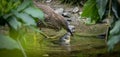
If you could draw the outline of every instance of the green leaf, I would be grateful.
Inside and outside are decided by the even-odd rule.
[[[87,18],[85,22],[85,24],[90,25],[95,24],[95,21],[93,20],[90,19],[92,18]]]
[[[36,32],[42,33],[42,31],[40,31],[40,29],[33,27],[29,26],[29,28]]]
[[[110,51],[113,49],[116,44],[120,42],[120,19],[116,20],[115,17],[113,20],[115,21],[111,24],[111,26],[112,24],[111,29],[108,36],[110,37],[107,39],[109,39],[107,43],[109,50]]]
[[[88,0],[84,6],[83,11],[84,12],[80,15],[83,17],[86,17],[91,19],[91,21],[94,21],[96,23],[99,19],[98,9],[96,7],[96,1],[94,0]]]
[[[24,0],[24,1],[19,7],[18,5],[17,11],[20,11],[24,9],[28,6],[29,6],[31,1],[29,0]]]
[[[10,26],[16,30],[21,27],[21,23],[18,21],[17,21],[16,17],[11,17],[10,19],[9,17],[9,22]]]
[[[44,14],[40,9],[33,7],[29,7],[25,9],[24,12],[31,15],[33,17],[40,19],[44,19]]]
[[[11,12],[13,12],[15,16],[19,18],[27,25],[32,25],[36,26],[35,20],[29,15],[25,13],[18,13],[18,12],[14,10]]]
[[[116,18],[119,18],[120,13],[119,10],[119,5],[117,0],[112,0],[112,10]]]
[[[119,33],[120,31],[120,20],[116,21],[114,26],[112,30],[110,31],[110,35],[114,35]]]
[[[115,35],[108,38],[110,38],[107,43],[107,44],[109,48],[109,50],[112,50],[115,44],[118,44],[116,43],[120,42],[120,33],[119,35]]]
[[[3,18],[6,19],[7,19],[12,16],[12,13],[7,14],[3,15]]]
[[[96,3],[98,11],[100,18],[101,20],[105,12],[108,1],[109,0],[96,0],[97,5]]]
[[[0,49],[1,49],[5,48],[10,50],[13,49],[20,49],[18,43],[13,39],[7,36],[0,34]]]
[[[46,37],[48,36],[45,34],[37,28],[29,26],[29,28],[36,32],[38,32],[42,35]]]
[[[36,25],[35,21],[32,17],[25,13],[20,13],[17,17],[21,18],[22,22],[23,21],[28,25]]]

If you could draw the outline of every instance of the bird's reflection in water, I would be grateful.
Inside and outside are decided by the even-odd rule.
[[[62,37],[59,39],[59,43],[65,50],[70,51],[71,51],[71,46],[70,48],[71,44],[70,46],[70,40],[71,34],[69,32],[67,33]]]

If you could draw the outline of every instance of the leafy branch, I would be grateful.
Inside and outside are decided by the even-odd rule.
[[[9,33],[8,35],[0,34],[0,41],[1,39],[0,44],[0,49],[1,49],[5,48],[9,50],[10,49],[14,49],[16,48],[21,50],[24,56],[25,57],[26,57],[26,54],[19,40],[24,37],[23,34],[24,36],[24,31],[21,30],[25,27],[23,26],[27,27],[31,27],[35,29],[33,30],[37,30],[36,26],[36,22],[39,20],[43,20],[44,19],[44,15],[43,13],[39,8],[35,7],[32,0],[0,0],[0,13],[1,11],[0,16],[0,27],[7,25],[8,25],[10,29],[9,28]],[[39,29],[38,32],[40,32]],[[1,44],[4,43],[4,45]]]
[[[89,23],[86,24],[95,24],[96,23],[105,19],[108,19],[107,23],[109,26],[108,27],[107,36],[106,36],[108,40],[107,39],[107,44],[109,48],[109,50],[113,49],[114,45],[115,45],[120,42],[120,23],[119,25],[120,21],[119,23],[120,17],[119,19],[120,15],[120,10],[119,12],[120,8],[120,2],[119,4],[118,0],[88,0],[84,6],[83,10],[82,17],[86,17],[89,18],[90,22],[89,20]],[[91,5],[95,4],[94,5],[94,6]],[[93,22],[94,20],[94,23]]]

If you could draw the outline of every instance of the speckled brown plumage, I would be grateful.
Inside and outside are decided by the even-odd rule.
[[[44,20],[47,25],[43,24],[43,22],[42,21],[38,21],[37,26],[41,28],[44,27],[45,28],[49,28],[57,30],[61,30],[59,29],[63,28],[69,32],[70,32],[72,36],[72,33],[68,26],[68,24],[66,20],[65,21],[64,17],[54,12],[54,11],[51,7],[44,4],[34,2],[37,7],[41,9],[44,13],[45,15],[45,20]]]

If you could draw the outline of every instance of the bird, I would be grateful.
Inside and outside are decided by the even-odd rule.
[[[73,34],[68,26],[69,26],[67,22],[67,20],[65,20],[63,16],[59,14],[55,13],[54,8],[53,10],[50,6],[40,3],[34,1],[35,6],[39,8],[43,11],[45,19],[44,18],[44,22],[43,23],[40,19],[37,23],[37,27],[42,28],[48,28],[57,30],[57,31],[62,29],[63,27],[68,33],[69,31],[72,37],[73,35]],[[45,21],[45,25],[44,23]]]

